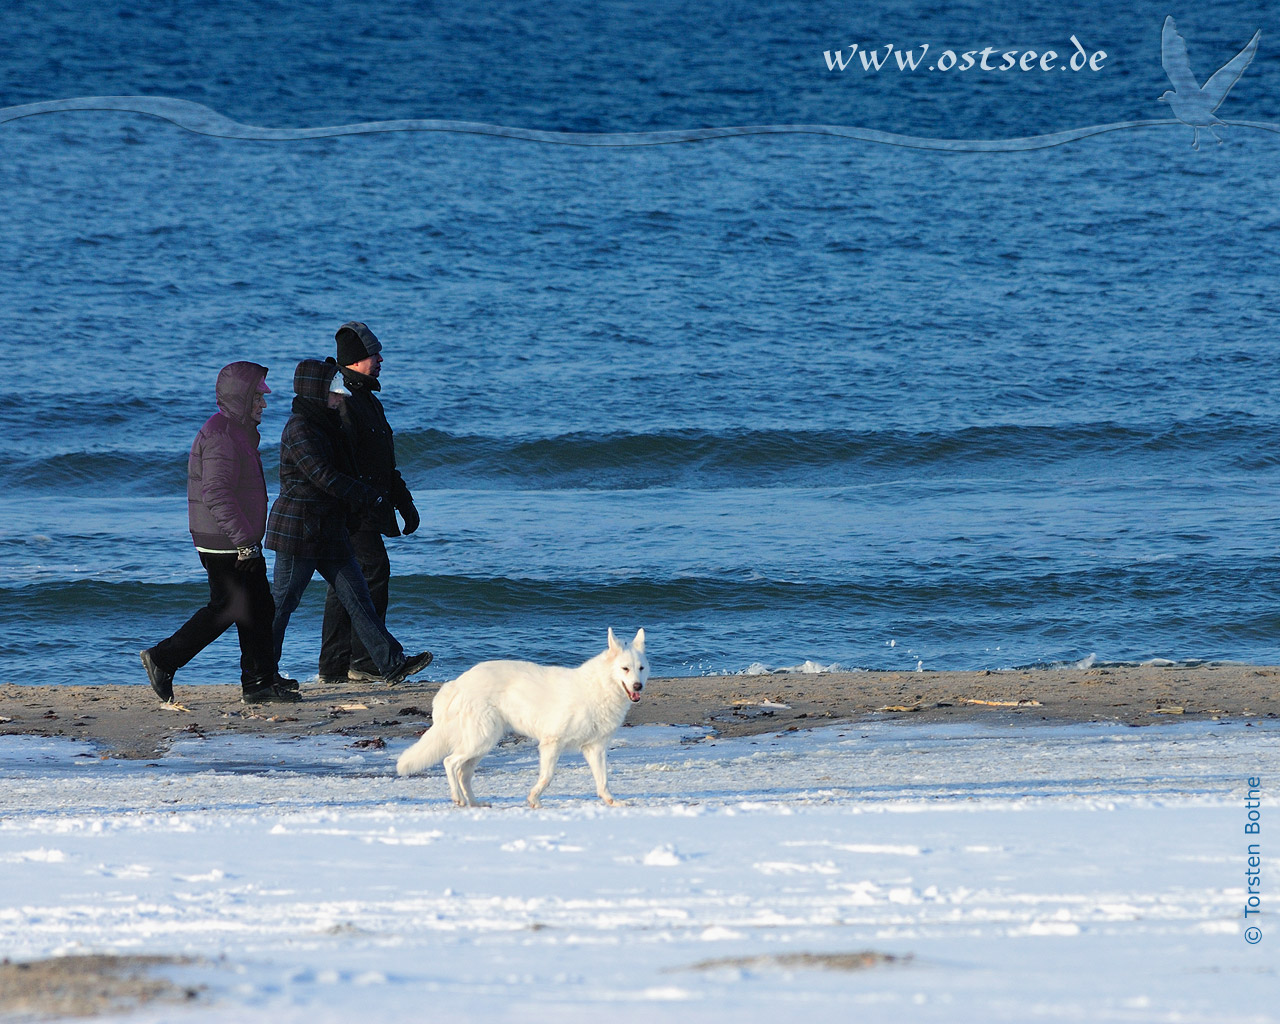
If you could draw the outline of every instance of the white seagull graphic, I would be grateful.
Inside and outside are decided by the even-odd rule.
[[[1185,38],[1177,31],[1173,16],[1166,16],[1162,31],[1162,65],[1174,89],[1164,92],[1158,99],[1169,104],[1175,116],[1184,123],[1193,127],[1193,149],[1199,149],[1198,134],[1201,128],[1207,129],[1221,145],[1223,140],[1214,131],[1214,126],[1225,126],[1214,113],[1252,60],[1256,52],[1261,32],[1256,31],[1249,43],[1230,61],[1222,67],[1201,87],[1191,70]]]

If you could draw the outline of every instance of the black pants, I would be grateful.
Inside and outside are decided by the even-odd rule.
[[[207,572],[210,590],[209,603],[198,611],[170,637],[151,648],[152,658],[161,669],[174,672],[186,665],[201,651],[220,636],[234,623],[237,627],[241,652],[241,683],[248,684],[274,680],[277,666],[272,631],[275,607],[267,577],[265,559],[256,559],[248,571],[238,571],[235,567],[238,555],[197,552]]]
[[[319,661],[319,674],[324,677],[345,678],[350,667],[373,674],[379,674],[379,669],[352,630],[351,620],[331,585],[327,591],[322,628],[322,644]],[[356,559],[364,576],[380,622],[384,623],[389,597],[390,566],[382,534],[374,529],[362,529],[350,535]]]

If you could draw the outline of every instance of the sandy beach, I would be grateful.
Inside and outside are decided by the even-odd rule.
[[[642,702],[630,711],[628,725],[657,724],[704,726],[723,736],[794,730],[843,721],[902,719],[914,722],[1063,723],[1112,721],[1140,727],[1190,719],[1245,720],[1280,716],[1280,667],[1232,664],[1039,669],[984,672],[911,672],[791,673],[651,679]],[[301,704],[249,706],[240,703],[238,687],[227,685],[177,686],[175,706],[161,705],[144,685],[37,686],[0,685],[0,734],[64,736],[98,743],[106,755],[127,758],[150,758],[164,751],[173,738],[232,732],[284,738],[339,734],[365,745],[418,735],[430,722],[431,701],[440,683],[386,685],[349,683],[338,687],[303,684]]]

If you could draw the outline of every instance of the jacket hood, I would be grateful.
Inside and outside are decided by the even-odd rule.
[[[293,385],[296,396],[327,402],[331,383],[338,370],[336,360],[331,357],[322,361],[317,359],[305,359],[298,363],[294,374]]]
[[[253,398],[268,372],[267,367],[249,361],[237,361],[223,367],[218,376],[216,384],[216,404],[223,414],[242,424],[249,424]]]

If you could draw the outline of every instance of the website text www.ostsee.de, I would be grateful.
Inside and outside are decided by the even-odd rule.
[[[986,47],[958,52],[952,49],[943,49],[930,61],[931,44],[924,43],[910,49],[901,49],[890,43],[870,48],[854,43],[835,51],[825,50],[823,55],[828,71],[838,72],[859,68],[866,72],[878,72],[882,70],[964,72],[968,71],[1003,72],[1016,71],[1029,72],[1102,70],[1109,55],[1105,50],[1088,51],[1074,33],[1070,37],[1071,46],[1061,53],[1052,49],[1038,51],[1033,49]]]

